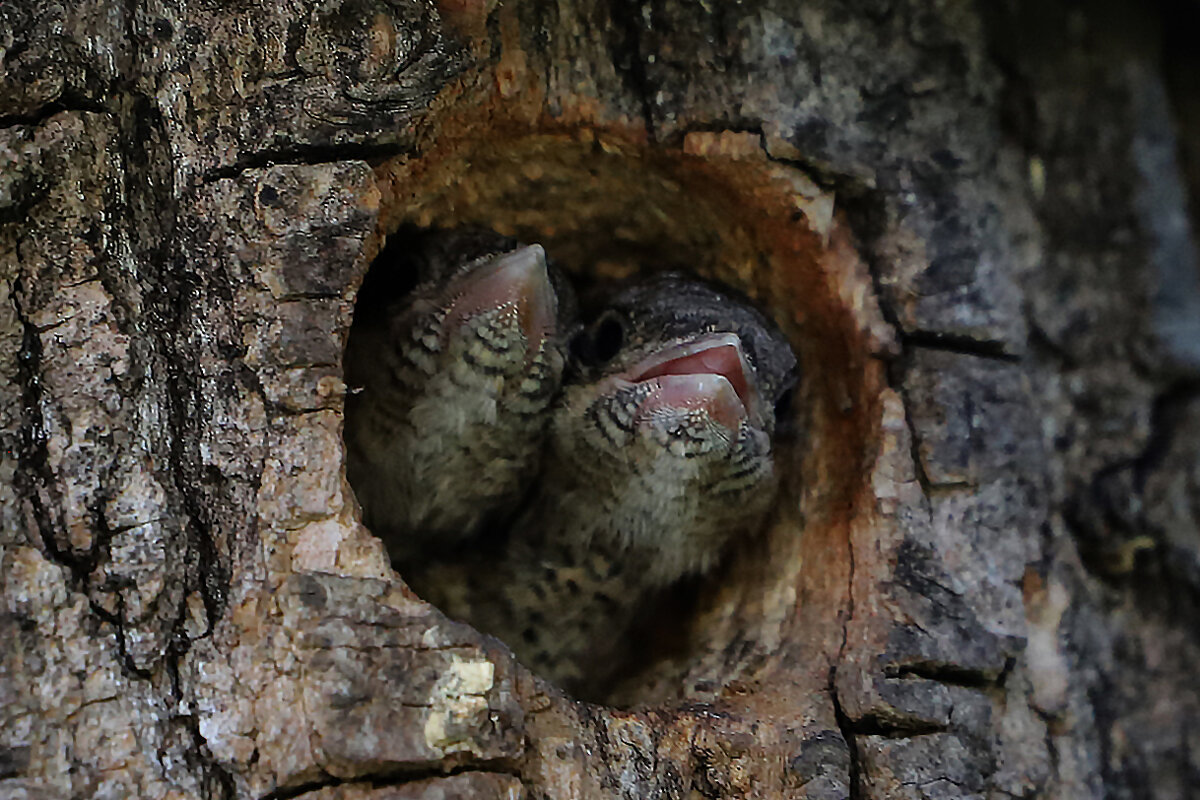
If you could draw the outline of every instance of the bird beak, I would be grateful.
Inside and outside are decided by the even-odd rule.
[[[535,352],[543,340],[556,332],[557,299],[548,273],[545,251],[540,244],[525,246],[499,256],[460,277],[451,288],[452,301],[446,320],[446,330],[450,330],[473,316],[498,309],[509,309],[516,315],[529,343],[529,352]]]
[[[704,408],[715,421],[735,432],[743,419],[760,420],[761,404],[755,385],[753,369],[746,359],[740,339],[735,333],[710,334],[658,351],[624,372],[621,377],[632,383],[654,383],[655,389],[639,410],[639,416],[645,416],[659,408]]]

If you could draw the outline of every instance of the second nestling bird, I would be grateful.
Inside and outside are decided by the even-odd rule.
[[[463,229],[452,231],[428,231],[398,239],[404,249],[384,251],[396,262],[381,265],[387,269],[415,271],[416,287],[399,298],[361,297],[346,356],[347,382],[352,390],[346,409],[345,438],[348,450],[348,476],[363,509],[364,521],[384,542],[393,560],[403,566],[443,553],[478,533],[485,524],[508,514],[524,494],[537,469],[547,422],[546,410],[560,388],[564,363],[564,323],[573,313],[573,296],[537,244],[525,246],[487,230]]]
[[[419,590],[449,613],[505,640],[524,664],[572,691],[593,692],[622,650],[630,627],[653,593],[685,577],[708,572],[736,542],[761,529],[779,483],[774,461],[776,407],[795,382],[796,358],[782,333],[754,307],[708,284],[673,272],[632,283],[612,296],[605,309],[573,342],[574,372],[553,410],[545,467],[534,498],[515,521],[502,559],[445,565],[420,576]]]

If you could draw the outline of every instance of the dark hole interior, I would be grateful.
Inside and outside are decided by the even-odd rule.
[[[821,272],[818,240],[787,205],[788,195],[762,197],[765,180],[738,163],[716,168],[700,159],[663,158],[643,152],[617,152],[571,138],[532,137],[464,156],[461,152],[436,164],[397,164],[392,177],[395,187],[385,244],[363,281],[347,351],[355,350],[357,330],[411,290],[416,277],[405,258],[413,236],[428,228],[485,227],[527,243],[539,243],[572,276],[585,306],[605,281],[652,270],[682,269],[723,284],[749,297],[789,335],[801,365],[801,382],[780,401],[774,460],[782,478],[778,499],[761,534],[738,543],[710,573],[681,581],[655,596],[625,636],[622,663],[575,693],[581,699],[624,707],[715,698],[761,675],[787,654],[786,641],[805,636],[797,604],[804,593],[802,537],[842,526],[860,488],[869,433],[867,408],[853,328]],[[588,337],[573,341],[574,355],[602,362],[620,347],[621,321],[600,318]],[[439,566],[460,556],[462,549],[396,565],[402,577],[420,593],[422,584],[440,579]],[[484,535],[469,544],[476,552],[503,550],[506,520],[490,520]],[[520,636],[537,637],[536,619]],[[356,377],[348,367],[346,379],[353,393]]]

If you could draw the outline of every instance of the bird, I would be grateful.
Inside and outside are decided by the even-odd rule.
[[[393,237],[370,272],[379,277],[362,288],[344,359],[348,391],[344,423],[348,478],[361,507],[364,524],[382,540],[394,564],[406,566],[450,552],[505,517],[525,493],[537,471],[549,417],[546,411],[562,385],[567,333],[574,308],[573,290],[539,244],[524,244],[483,228],[413,230]]]
[[[780,476],[773,457],[777,424],[798,377],[797,358],[782,332],[747,300],[725,289],[680,272],[661,272],[614,289],[601,311],[572,338],[569,371],[561,396],[552,409],[543,474],[530,500],[512,523],[503,555],[438,567],[423,576],[422,587],[445,612],[505,641],[524,665],[577,695],[596,695],[627,656],[629,628],[663,590],[685,579],[709,573],[736,544],[760,530],[776,496]]]

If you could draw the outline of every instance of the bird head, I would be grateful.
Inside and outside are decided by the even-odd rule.
[[[776,409],[796,382],[796,359],[789,345],[776,326],[743,298],[680,273],[669,272],[636,281],[615,292],[600,313],[571,342],[574,383],[593,385],[595,396],[617,400],[632,430],[684,440],[680,445],[686,449],[697,444],[697,426],[708,432],[708,436],[735,440],[742,429],[771,436],[776,428]]]
[[[573,316],[573,295],[539,244],[524,245],[489,231],[464,229],[419,237],[408,257],[415,269],[417,284],[407,297],[405,310],[394,318],[393,333],[397,345],[417,367],[429,375],[453,373],[463,387],[486,394],[519,394],[544,404],[559,389],[564,361],[562,350],[564,322]]]

